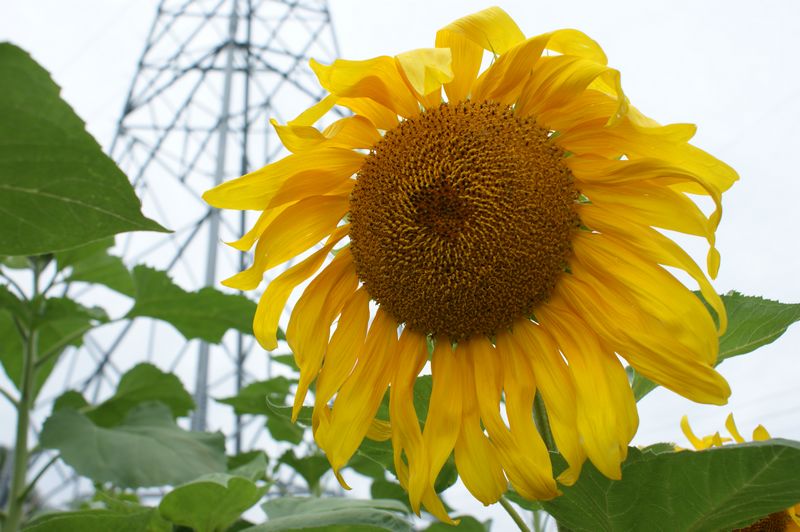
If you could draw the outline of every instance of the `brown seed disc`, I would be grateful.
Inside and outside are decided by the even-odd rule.
[[[569,256],[571,235],[579,223],[575,210],[577,194],[570,171],[563,163],[564,152],[549,140],[549,132],[529,118],[516,117],[512,108],[489,102],[466,102],[444,104],[401,123],[374,146],[357,176],[350,204],[351,248],[358,274],[372,298],[400,322],[421,333],[446,336],[455,341],[479,334],[491,335],[508,327],[515,319],[529,313],[549,296]]]
[[[747,527],[733,530],[733,532],[782,532],[787,530],[787,525],[791,524],[791,518],[786,511],[781,511],[769,515],[752,524]]]

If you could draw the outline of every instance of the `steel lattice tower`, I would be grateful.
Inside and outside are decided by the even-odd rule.
[[[283,124],[317,101],[323,93],[308,65],[310,57],[328,64],[338,55],[327,0],[161,0],[129,90],[110,153],[132,181],[147,214],[175,232],[170,234],[136,233],[117,236],[117,250],[129,265],[144,263],[167,271],[185,289],[194,290],[217,283],[248,265],[248,256],[232,251],[217,254],[222,242],[238,239],[253,223],[258,213],[220,213],[202,202],[202,192],[223,181],[259,167],[274,159],[283,149],[268,120],[272,117]],[[64,354],[40,404],[49,412],[48,400],[68,388],[81,390],[91,401],[112,394],[120,375],[138,362],[150,361],[168,371],[175,371],[194,394],[197,405],[191,424],[193,429],[221,429],[234,437],[233,448],[251,447],[263,431],[255,428],[242,440],[246,423],[208,398],[233,395],[250,381],[270,376],[269,360],[251,337],[229,332],[219,347],[184,339],[169,325],[142,318],[87,336],[82,349]],[[103,306],[113,308],[115,294],[104,295]],[[56,467],[63,481],[68,474],[64,468]],[[52,496],[43,488],[45,498]]]

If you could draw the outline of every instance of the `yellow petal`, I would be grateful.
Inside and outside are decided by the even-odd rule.
[[[391,438],[392,432],[391,423],[387,421],[379,419],[373,419],[365,436],[365,437],[374,441],[385,441]]]
[[[457,377],[461,372],[460,367],[464,363],[453,353],[449,340],[437,339],[435,343],[432,359],[432,389],[430,397],[428,413],[423,434],[425,446],[428,452],[429,482],[433,485],[438,474],[454,447],[459,431],[461,423],[462,402],[461,379]]]
[[[588,89],[575,96],[573,100],[565,103],[560,108],[548,108],[541,111],[541,115],[536,117],[537,121],[552,130],[561,132],[573,130],[577,131],[601,129],[605,127],[619,108],[619,102],[617,98],[596,90]],[[617,147],[613,147],[614,154],[619,151]],[[591,152],[595,155],[604,155],[604,153]],[[530,111],[530,105],[526,104],[526,109]]]
[[[672,329],[676,325],[662,324],[658,316],[651,314],[634,300],[622,296],[630,290],[610,279],[593,278],[578,265],[573,265],[574,276],[564,276],[556,290],[557,295],[568,301],[574,312],[589,324],[596,333],[639,372],[650,379],[696,402],[723,404],[730,393],[730,389],[725,381],[704,358],[705,354],[694,351],[679,341]],[[609,320],[604,316],[615,316]]]
[[[690,124],[673,124],[659,127],[655,122],[636,117],[641,114],[634,108],[629,106],[626,120],[621,120],[612,127],[606,127],[604,122],[584,123],[573,130],[561,130],[561,134],[556,139],[557,144],[573,154],[587,154],[610,151],[627,155],[629,159],[648,158],[656,158],[680,167],[686,172],[699,176],[707,183],[713,184],[719,191],[724,192],[738,179],[738,174],[729,166],[703,151],[687,143],[697,129]],[[704,190],[699,185],[685,184],[682,191],[703,194]]]
[[[324,135],[320,131],[314,127],[306,125],[281,125],[274,119],[270,119],[271,124],[275,130],[283,146],[293,153],[297,153],[318,147],[326,140]]]
[[[482,48],[491,52],[496,55],[501,55],[524,40],[525,36],[510,16],[499,7],[491,7],[463,17],[449,24],[440,30],[439,33],[446,32],[461,34]]]
[[[763,441],[771,439],[769,432],[762,425],[758,425],[754,430],[752,436],[753,441]]]
[[[734,420],[732,412],[726,418],[725,425],[731,435],[737,443],[744,443],[745,441],[739,432]]]
[[[290,125],[280,125],[274,118],[270,121],[284,146],[293,153],[299,153],[323,147],[336,147],[354,149],[362,149],[369,148],[380,140],[380,136],[369,120],[360,116],[350,116],[335,121],[322,132],[312,126]]]
[[[787,509],[786,512],[792,520],[791,524],[787,526],[786,532],[800,532],[800,503],[799,503]],[[794,528],[791,528],[793,524]]]
[[[443,48],[427,48],[414,50],[397,55],[396,59],[408,82],[418,96],[423,96],[435,91],[443,85],[453,79],[451,64],[452,59],[450,50]]]
[[[317,103],[304,111],[294,119],[289,122],[289,125],[296,126],[311,126],[315,123],[331,110],[338,100],[337,95],[329,94]]]
[[[635,222],[704,237],[714,246],[714,229],[697,205],[684,195],[663,186],[649,183],[630,184],[607,186],[596,184],[583,184],[580,189],[592,202],[617,211],[623,216]]]
[[[382,138],[375,127],[368,118],[358,115],[343,118],[326,127],[323,133],[326,139],[326,145],[348,147],[359,149],[366,149],[370,148]]]
[[[310,196],[290,206],[280,213],[264,231],[258,242],[254,254],[254,262],[249,268],[223,281],[223,285],[242,290],[251,290],[259,285],[265,271],[292,258],[306,250],[334,231],[349,207],[348,197],[342,196]]]
[[[329,333],[332,322],[339,313],[347,300],[356,291],[358,280],[349,247],[341,250],[327,267],[310,283],[294,307],[286,331],[286,340],[294,354],[295,361],[300,369],[300,377],[297,388],[292,417],[294,421],[298,415],[310,383],[317,377],[329,340]]]
[[[605,91],[616,101],[616,106],[605,122],[616,123],[627,111],[627,100],[622,90],[619,72],[595,61],[572,56],[558,56],[556,57],[545,57],[538,61],[522,91],[518,103],[518,111],[524,115],[540,116],[550,110],[560,110],[571,103],[585,91],[596,84],[608,87]]]
[[[684,415],[681,419],[680,425],[682,431],[686,437],[690,442],[696,450],[705,450],[708,446],[694,434],[689,424],[688,416]]]
[[[600,342],[596,335],[575,315],[563,310],[552,300],[537,310],[537,317],[544,328],[554,336],[569,365],[569,369],[574,381],[577,395],[577,424],[586,453],[594,465],[606,476],[613,479],[621,478],[621,463],[627,455],[627,446],[634,434],[638,425],[638,416],[635,402],[625,371],[614,353]]]
[[[710,314],[700,300],[681,283],[659,265],[648,261],[632,251],[621,241],[609,234],[581,232],[573,240],[576,260],[580,261],[579,268],[583,266],[598,280],[597,284],[608,286],[618,283],[619,294],[636,303],[636,308],[646,316],[658,319],[664,332],[674,337],[675,341],[689,349],[698,358],[710,364],[717,362],[718,344],[715,328]]]
[[[226,182],[203,193],[203,199],[213,207],[243,210],[264,210],[288,180],[297,175],[311,171],[319,171],[337,175],[351,176],[362,166],[365,155],[348,149],[336,148],[325,148],[306,152],[300,155],[293,154],[249,174]],[[327,192],[327,190],[312,190],[307,191],[308,196]]]
[[[504,348],[528,357],[534,374],[534,378],[546,407],[548,419],[557,448],[569,465],[568,469],[561,473],[557,479],[564,485],[572,485],[579,477],[586,455],[581,445],[577,428],[576,397],[574,386],[567,367],[552,338],[539,326],[525,318],[515,321],[512,334],[503,338]]]
[[[326,405],[346,380],[354,368],[358,354],[364,344],[367,333],[370,313],[369,308],[370,297],[363,285],[352,294],[344,306],[335,330],[327,347],[323,366],[316,384],[315,407]]]
[[[408,479],[406,485],[412,509],[418,514],[423,496],[430,485],[426,450],[424,445],[417,415],[414,405],[414,386],[417,377],[427,361],[427,346],[425,337],[406,328],[399,341],[397,355],[401,362],[397,364],[390,388],[390,417],[392,424],[392,430],[395,469],[402,469],[402,454],[405,453],[408,466]]]
[[[364,438],[368,430],[393,374],[396,361],[397,324],[391,316],[379,308],[370,327],[366,341],[358,356],[357,364],[353,372],[341,388],[334,402],[329,425],[324,432],[321,424],[318,430],[318,442],[327,454],[333,470],[338,473],[352,456]]]
[[[457,20],[438,31],[436,37],[436,46],[451,49],[454,80],[444,86],[450,101],[466,100],[481,67],[483,50],[488,50],[497,55],[502,54],[526,38],[514,21],[500,8],[492,7]]]
[[[476,382],[476,392],[481,418],[508,478],[515,490],[528,500],[548,500],[559,494],[554,480],[548,451],[533,423],[532,413],[535,388],[530,371],[527,380],[524,375],[513,375],[514,370],[525,371],[524,358],[521,364],[514,364],[512,353],[501,348],[509,347],[498,340],[498,350],[494,349],[486,337],[476,337],[465,343],[465,356],[471,360],[475,374],[482,376]],[[505,388],[506,406],[509,422],[515,423],[510,431],[500,416],[500,405],[503,387]]]
[[[311,67],[317,76],[322,87],[338,97],[368,98],[390,109],[401,116],[410,117],[415,116],[420,112],[416,98],[405,82],[393,57],[381,56],[375,58],[359,61],[337,59],[332,65],[322,65],[312,59]]]
[[[471,494],[486,506],[497,501],[507,489],[507,482],[495,449],[485,435],[481,427],[479,406],[476,395],[476,385],[474,372],[469,355],[463,343],[459,343],[457,349],[458,369],[451,375],[451,379],[461,378],[463,385],[461,392],[463,404],[460,432],[455,443],[455,461],[460,477]]]
[[[549,33],[525,40],[497,58],[492,64],[479,78],[473,88],[473,99],[478,101],[492,99],[507,104],[513,103],[526,80],[538,69],[537,63],[549,39]],[[522,112],[522,109],[518,110],[514,112]]]
[[[727,327],[727,314],[721,299],[703,272],[685,251],[671,240],[652,228],[626,220],[621,219],[614,210],[607,209],[601,206],[593,205],[582,205],[579,213],[582,222],[592,229],[617,237],[625,241],[626,245],[641,256],[657,264],[681,269],[688,273],[696,282],[705,300],[714,310],[718,319],[718,335],[723,334]]]
[[[607,64],[607,57],[598,43],[579,30],[571,29],[562,29],[550,33],[547,48],[560,54],[575,56],[595,62],[603,65]]]
[[[266,228],[270,225],[278,215],[291,205],[291,203],[285,203],[277,207],[262,211],[253,227],[237,241],[226,243],[230,246],[240,251],[248,251],[261,236]]]
[[[317,271],[335,244],[347,235],[349,228],[349,224],[337,228],[331,235],[324,246],[302,261],[283,272],[270,283],[260,298],[254,318],[254,335],[261,345],[267,350],[274,350],[277,346],[277,332],[280,316],[292,291]]]
[[[391,130],[399,124],[397,113],[369,98],[340,98],[339,103],[343,106],[348,108],[358,115],[362,116],[368,120],[377,128],[381,130]]]

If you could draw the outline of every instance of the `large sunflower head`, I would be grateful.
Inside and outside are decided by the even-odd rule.
[[[247,250],[257,241],[253,265],[224,283],[240,290],[256,289],[266,271],[300,255],[301,259],[267,284],[254,321],[255,336],[267,350],[276,348],[279,316],[294,288],[312,277],[293,309],[285,333],[301,371],[295,404],[296,413],[315,379],[314,435],[338,475],[366,436],[392,439],[396,470],[416,510],[422,505],[444,520],[448,517],[432,486],[451,452],[465,486],[485,505],[497,501],[510,483],[524,498],[547,499],[559,494],[542,434],[546,428],[569,467],[556,480],[574,483],[587,456],[605,475],[616,479],[638,422],[636,407],[620,357],[650,379],[696,401],[721,404],[730,393],[726,382],[713,368],[727,315],[703,270],[660,229],[704,237],[709,244],[707,271],[713,278],[720,263],[713,237],[721,215],[721,195],[738,177],[730,167],[688,143],[696,128],[685,124],[660,126],[632,107],[621,90],[619,72],[607,66],[604,52],[579,30],[560,30],[528,39],[502,9],[491,8],[453,22],[436,34],[435,47],[371,59],[311,65],[329,96],[286,125],[273,124],[291,155],[207,192],[204,199],[216,207],[264,211],[254,228],[233,246]],[[422,428],[412,400],[415,380],[429,363],[433,381],[427,417]],[[681,270],[693,279],[715,315],[666,268]],[[336,105],[352,113],[320,131],[313,125]],[[531,409],[538,394],[546,408],[549,427],[536,426]],[[686,194],[710,196],[716,207],[708,216]],[[390,423],[374,418],[388,387]]]

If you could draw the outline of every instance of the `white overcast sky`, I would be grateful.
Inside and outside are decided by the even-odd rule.
[[[787,302],[800,302],[798,237],[800,185],[797,158],[800,147],[800,2],[787,0],[625,1],[568,0],[547,2],[525,1],[498,1],[528,35],[569,27],[580,29],[596,39],[608,54],[610,64],[622,72],[623,87],[635,106],[660,122],[691,122],[699,125],[695,143],[733,166],[742,178],[724,197],[724,215],[717,236],[723,263],[715,285],[721,293],[733,289]],[[4,0],[0,6],[0,40],[9,40],[31,52],[34,58],[51,71],[62,92],[104,147],[108,147],[158,2],[143,0],[26,0]],[[643,444],[663,440],[683,441],[677,423],[686,412],[699,434],[722,429],[726,414],[733,410],[744,433],[762,422],[774,435],[800,439],[800,327],[796,326],[775,343],[752,355],[724,362],[719,369],[732,385],[733,393],[728,407],[700,406],[659,389],[640,403],[641,425],[635,443]],[[433,45],[435,31],[453,19],[493,4],[468,0],[381,1],[371,0],[334,0],[330,2],[342,57],[358,59]],[[693,248],[703,265],[703,248]]]

